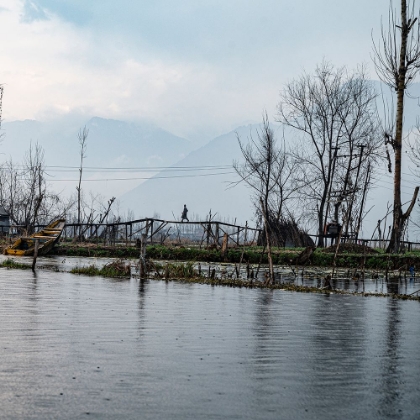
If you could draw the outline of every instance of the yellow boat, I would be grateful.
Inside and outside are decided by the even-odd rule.
[[[50,251],[58,241],[65,225],[65,219],[58,219],[39,231],[28,237],[21,237],[10,246],[4,250],[4,255],[27,256],[33,255],[35,248],[35,241],[39,240],[38,255],[44,255]]]

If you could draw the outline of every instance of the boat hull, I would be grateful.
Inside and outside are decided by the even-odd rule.
[[[4,255],[19,256],[30,256],[34,254],[36,241],[39,240],[38,255],[44,255],[51,251],[54,246],[58,241],[65,225],[65,219],[58,219],[50,224],[40,231],[28,237],[21,237],[10,246],[4,250]]]

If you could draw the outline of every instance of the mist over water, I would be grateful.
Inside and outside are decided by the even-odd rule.
[[[137,280],[118,281],[96,277],[77,276],[65,273],[13,271],[0,269],[0,418],[42,419],[49,418],[77,418],[208,419],[213,418],[240,419],[334,419],[361,418],[416,419],[420,417],[420,352],[419,303],[388,298],[294,293],[281,291],[239,289],[172,282],[152,281],[141,283]]]

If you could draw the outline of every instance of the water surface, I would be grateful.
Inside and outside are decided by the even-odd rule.
[[[41,419],[53,418],[216,419],[420,419],[420,302],[394,300],[389,298],[293,293],[277,290],[253,290],[159,281],[141,283],[137,280],[119,281],[43,271],[33,274],[27,271],[0,269],[0,418]]]

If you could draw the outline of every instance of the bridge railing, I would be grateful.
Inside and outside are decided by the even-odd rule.
[[[249,245],[256,244],[261,233],[261,229],[250,227],[247,222],[244,226],[218,221],[192,221],[188,222],[170,221],[154,218],[146,218],[123,222],[101,223],[67,223],[62,234],[63,240],[73,240],[77,238],[82,241],[93,242],[99,244],[118,246],[119,245],[136,245],[145,234],[147,242],[153,244],[189,244],[212,247],[222,247],[224,239],[231,245]],[[36,225],[35,230],[41,230],[46,225]]]

